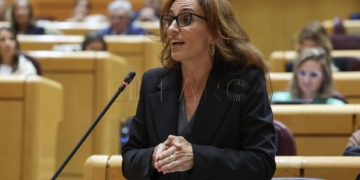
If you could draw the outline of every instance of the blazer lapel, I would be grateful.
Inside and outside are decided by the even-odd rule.
[[[202,95],[201,101],[198,106],[196,112],[191,133],[194,142],[193,143],[201,145],[209,145],[222,121],[227,110],[232,101],[228,96],[226,91],[229,80],[227,72],[223,70],[219,64],[215,63],[214,64],[206,84],[206,87]]]
[[[179,100],[181,88],[181,68],[175,67],[169,71],[167,75],[163,78],[158,86],[159,92],[150,95],[150,100],[156,131],[154,131],[158,133],[159,142],[163,142],[167,139],[169,135],[178,135],[178,110]]]

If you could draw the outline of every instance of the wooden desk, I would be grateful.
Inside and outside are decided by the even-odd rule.
[[[354,131],[355,111],[358,105],[330,106],[332,105],[272,105],[272,109],[274,114],[274,119],[282,122],[291,130],[294,135],[297,149],[297,154],[301,156],[340,156],[344,151],[349,138]]]
[[[0,169],[1,179],[30,180],[49,180],[55,171],[57,130],[58,124],[63,119],[63,89],[61,84],[47,78],[36,76],[23,77],[17,76],[0,76],[0,112],[1,116],[0,123],[0,142],[1,146],[0,151]]]
[[[344,19],[342,22],[346,32],[346,34],[360,34],[360,20],[348,20]],[[322,22],[323,26],[326,30],[329,35],[335,34],[334,33],[334,24],[333,20],[326,20]]]
[[[294,51],[275,51],[273,52],[272,52],[269,59],[270,67],[271,72],[285,72],[286,68],[285,70],[286,63],[294,61],[297,55],[298,54]],[[360,58],[360,51],[358,50],[333,50],[332,52],[332,56],[335,57],[356,57]]]
[[[64,22],[54,21],[51,21],[47,22],[43,22],[40,26],[46,29],[51,29],[60,31],[62,34],[67,35],[80,35],[85,36],[88,32],[93,31],[98,31],[105,28],[109,27],[110,24],[108,22],[100,23],[77,22]],[[156,21],[152,22],[135,22],[135,24],[152,33],[156,35],[160,35],[160,31],[159,27],[160,25],[159,21]],[[10,27],[10,23],[8,22],[0,22],[0,27]]]
[[[343,157],[339,156],[335,157],[321,157],[285,156],[277,156],[275,159],[277,168],[274,177],[301,177],[324,178],[328,180],[351,179],[355,179],[359,172],[360,166],[360,157]],[[124,178],[122,172],[122,157],[119,155],[112,155],[114,156],[104,155],[100,156],[98,155],[94,155],[89,157],[85,163],[84,180],[123,180]]]
[[[57,81],[63,85],[64,89],[64,119],[59,125],[59,130],[57,142],[57,168],[62,163],[83,135],[103,109],[110,99],[113,96],[125,77],[132,68],[125,59],[116,55],[105,52],[69,52],[37,51],[30,51],[29,54],[39,60],[42,66],[44,76]],[[136,108],[140,82],[137,76],[127,88],[117,99],[99,123],[92,134],[87,139],[72,159],[64,170],[59,179],[78,179],[82,179],[83,168],[83,164],[87,157],[93,154],[118,154],[120,150],[119,134],[120,128],[120,122],[123,117],[129,117],[134,115]]]
[[[333,73],[333,77],[335,84],[335,86],[336,90],[346,97],[349,103],[354,104],[360,103],[360,91],[357,90],[360,89],[360,72],[339,72],[337,73]],[[288,89],[289,87],[289,82],[290,82],[293,75],[293,73],[272,73],[274,72],[270,73],[271,87],[270,83],[267,79],[267,84],[268,92],[271,93],[271,88],[272,86],[272,92],[280,91],[284,91]]]
[[[106,36],[105,39],[108,45],[108,51],[112,53],[116,54],[125,58],[128,63],[132,66],[137,73],[137,77],[141,77],[144,72],[152,68],[158,67],[162,66],[160,61],[158,55],[161,51],[162,47],[161,43],[155,42],[151,40],[145,36]],[[20,35],[18,39],[20,43],[21,49],[25,51],[44,50],[51,50],[54,45],[61,44],[81,44],[84,38],[83,36],[65,36],[45,35],[41,36],[27,35]]]

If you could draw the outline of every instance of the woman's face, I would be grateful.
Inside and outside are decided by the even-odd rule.
[[[302,42],[298,44],[298,52],[300,52],[304,49],[311,48],[322,48],[321,46],[314,41],[310,39],[306,39],[302,40]]]
[[[79,0],[77,4],[74,9],[75,15],[75,16],[79,16],[84,17],[89,13],[88,5],[88,1],[86,0]]]
[[[0,54],[3,56],[11,56],[15,54],[16,48],[16,43],[15,38],[12,32],[6,30],[2,30],[1,32],[0,30]]]
[[[85,51],[102,51],[104,48],[104,46],[102,42],[100,41],[93,41],[88,44],[87,45],[85,48]]]
[[[191,23],[187,26],[183,27],[179,27],[175,20],[172,22],[167,30],[167,35],[170,42],[171,50],[171,56],[174,60],[182,62],[184,61],[200,59],[209,58],[211,55],[211,47],[210,43],[213,44],[211,36],[205,20],[195,16],[192,16]],[[172,5],[169,11],[169,15],[173,16],[177,16],[181,13],[193,13],[200,16],[204,17],[204,14],[201,9],[200,6],[196,0],[176,0]]]
[[[26,1],[21,1],[17,3],[14,14],[15,16],[16,22],[19,24],[28,24],[30,20],[30,11],[28,5]]]
[[[298,84],[302,92],[303,93],[308,94],[312,94],[316,93],[317,94],[322,84],[324,79],[323,74],[322,67],[320,63],[314,60],[309,59],[309,60],[304,61],[300,66],[297,71]]]

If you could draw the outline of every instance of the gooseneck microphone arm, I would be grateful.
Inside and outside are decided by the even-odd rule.
[[[55,180],[59,175],[80,147],[101,119],[113,103],[117,98],[122,91],[124,90],[127,85],[129,85],[135,76],[137,74],[133,71],[131,71],[124,80],[124,81],[120,86],[115,94],[97,118],[78,143],[57,171],[53,176],[51,179],[51,180]]]

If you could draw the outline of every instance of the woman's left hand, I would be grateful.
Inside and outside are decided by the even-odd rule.
[[[159,166],[158,171],[162,171],[164,174],[174,172],[183,172],[192,169],[193,165],[193,152],[192,145],[188,142],[183,137],[179,136],[174,136],[170,135],[166,141],[163,144],[169,148],[160,154],[157,162]]]

